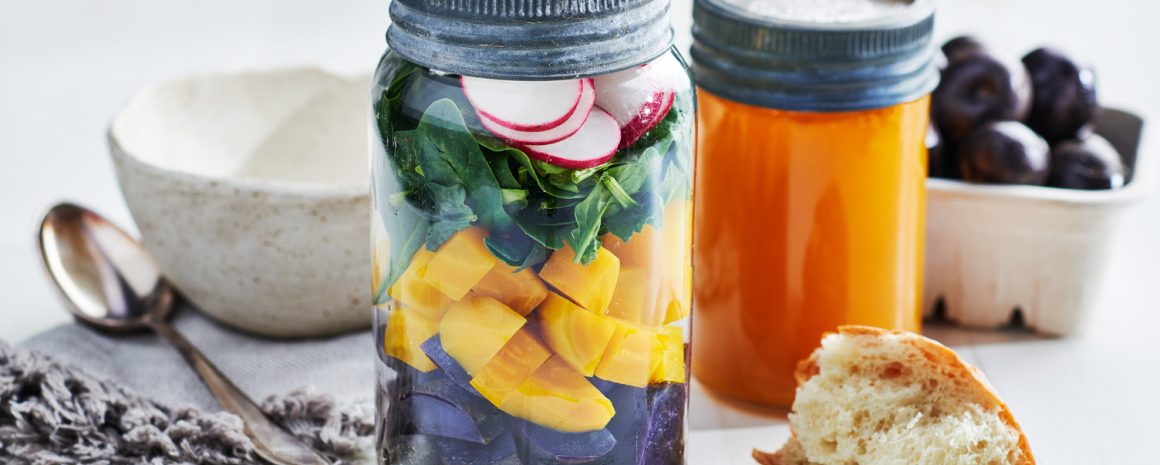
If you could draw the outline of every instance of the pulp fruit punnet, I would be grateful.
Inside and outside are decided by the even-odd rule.
[[[585,432],[603,429],[613,417],[615,413],[612,403],[583,376],[558,356],[554,356],[547,361],[499,406],[500,410],[519,418],[562,432]]]
[[[439,290],[427,283],[420,275],[435,254],[421,247],[415,254],[401,276],[388,288],[387,292],[390,297],[405,306],[421,314],[428,319],[435,322],[439,321],[452,301]]]
[[[544,284],[534,272],[530,269],[519,270],[500,261],[491,270],[473,289],[478,294],[491,297],[504,303],[522,315],[527,315],[543,302],[549,292]]]
[[[549,81],[516,81],[466,77],[460,79],[463,90],[469,101],[482,118],[506,128],[521,131],[543,131],[561,125],[577,112],[587,113],[592,104],[588,103],[588,108],[584,108],[581,97],[583,86],[590,79],[580,79]]]
[[[583,79],[581,85],[581,92],[579,96],[579,103],[574,113],[559,125],[537,130],[526,130],[512,129],[481,115],[480,122],[488,131],[501,139],[514,145],[529,144],[549,144],[561,141],[577,133],[587,121],[593,108],[595,100],[595,92],[591,79]]]
[[[437,332],[437,323],[429,320],[416,311],[406,307],[399,307],[389,313],[384,340],[384,351],[389,355],[404,362],[417,370],[425,373],[433,370],[437,367],[424,353],[420,348],[421,344],[432,337]]]

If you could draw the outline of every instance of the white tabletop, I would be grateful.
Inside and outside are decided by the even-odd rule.
[[[13,343],[68,320],[40,270],[32,237],[42,209],[63,198],[82,202],[129,226],[132,222],[115,183],[104,140],[105,124],[134,90],[149,81],[193,71],[314,63],[342,72],[364,72],[377,62],[387,21],[387,0],[347,0],[328,2],[265,0],[210,2],[191,0],[61,0],[51,1],[0,2],[0,152],[0,285],[5,305],[0,306],[0,339]],[[1160,203],[1153,200],[1133,208],[1119,234],[1099,311],[1085,335],[1056,341],[931,327],[927,332],[947,343],[985,371],[1025,428],[1040,464],[1133,464],[1155,460],[1151,442],[1160,436],[1160,354],[1153,328],[1160,327],[1160,305],[1156,304],[1160,270]],[[1139,112],[1152,121],[1160,121],[1160,6],[1150,0],[1108,0],[1101,2],[1037,0],[962,0],[942,2],[937,26],[940,40],[965,31],[977,33],[996,47],[1016,54],[1043,43],[1060,44],[1096,64],[1103,102]],[[694,391],[689,464],[749,464],[749,448],[776,449],[788,434],[784,419],[757,417],[715,404],[698,389]],[[689,44],[690,0],[675,0],[674,19],[683,48]],[[1160,132],[1149,126],[1145,149],[1160,150],[1153,144]]]

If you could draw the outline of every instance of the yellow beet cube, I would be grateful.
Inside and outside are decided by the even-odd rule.
[[[524,269],[517,272],[515,267],[499,262],[490,270],[474,288],[475,293],[491,297],[504,303],[519,313],[525,316],[537,307],[548,295],[548,290],[544,284],[531,269]]]
[[[500,405],[528,379],[552,354],[527,327],[514,335],[510,341],[471,379],[471,385],[485,398],[495,405]]]
[[[583,376],[558,357],[552,357],[537,369],[535,373],[529,378],[499,406],[500,410],[514,416],[547,428],[573,433],[600,430],[606,426],[616,412],[612,403]]]
[[[619,258],[621,265],[626,267],[631,266],[647,268],[652,268],[658,263],[658,259],[664,251],[663,238],[651,224],[645,224],[641,230],[630,237],[626,243],[614,234],[606,234],[602,240],[602,245]]]
[[[605,314],[616,286],[620,267],[619,259],[605,248],[600,248],[597,256],[591,263],[584,265],[575,262],[575,253],[568,245],[553,253],[540,272],[540,277],[569,299],[586,309],[599,315]]]
[[[631,267],[622,267],[608,310],[608,315],[627,321],[639,324],[651,326],[660,325],[663,317],[657,309],[659,292],[662,277],[660,269],[652,273],[648,268],[633,266]]]
[[[590,312],[552,292],[541,306],[538,313],[544,338],[549,347],[562,359],[585,376],[592,376],[618,326],[610,319]]]
[[[596,376],[602,379],[622,384],[638,387],[647,387],[652,372],[654,360],[659,356],[659,343],[656,332],[624,322],[613,320],[618,322],[617,331],[610,342],[595,372]]]
[[[420,347],[422,343],[435,335],[437,328],[436,323],[425,318],[414,310],[404,307],[399,307],[388,312],[388,319],[384,337],[384,350],[386,354],[400,360],[422,372],[429,372],[435,369],[436,365],[427,357]]]
[[[670,299],[669,304],[662,308],[666,311],[665,324],[687,317],[691,311],[692,285],[692,265],[691,261],[692,239],[692,203],[682,199],[673,199],[665,206],[662,226],[664,239],[663,268],[666,279],[662,287],[662,293],[667,292]]]
[[[403,305],[423,314],[428,319],[436,322],[440,321],[447,308],[451,304],[452,300],[421,278],[424,269],[435,254],[424,248],[420,248],[399,278],[387,291],[389,296]]]
[[[659,383],[669,382],[674,383],[684,383],[686,379],[685,348],[683,333],[683,329],[675,326],[665,326],[657,334],[660,355],[654,364],[651,381]]]
[[[452,300],[459,300],[487,274],[499,260],[489,252],[483,241],[488,235],[483,229],[473,226],[459,232],[453,236],[438,250],[425,267],[422,277],[428,284],[442,292]]]
[[[451,305],[439,324],[440,341],[445,352],[458,362],[468,374],[475,375],[500,351],[525,324],[525,318],[502,303],[492,298],[470,294],[468,297]]]

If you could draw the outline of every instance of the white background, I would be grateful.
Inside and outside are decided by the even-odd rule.
[[[0,313],[0,339],[14,343],[68,319],[40,270],[33,239],[40,213],[51,204],[65,198],[87,204],[126,226],[132,222],[120,196],[105,146],[104,131],[112,115],[143,83],[188,72],[310,63],[349,73],[369,71],[382,51],[387,20],[387,0],[214,0],[0,0]],[[936,333],[985,370],[1026,428],[1041,464],[1154,464],[1160,414],[1160,351],[1154,329],[1160,325],[1157,291],[1160,287],[1160,204],[1151,200],[1132,210],[1116,245],[1101,307],[1086,335],[1066,340],[1012,342],[1010,337],[943,331]],[[937,26],[940,40],[968,30],[982,36],[994,47],[1016,55],[1046,42],[1071,50],[1096,65],[1102,102],[1141,113],[1153,124],[1147,128],[1145,150],[1160,151],[1160,5],[1153,0],[959,0],[942,2]],[[787,433],[783,421],[762,420],[723,409],[698,395],[694,400],[691,464],[746,463],[749,447],[776,448]],[[688,46],[689,0],[676,0],[673,13],[682,48]]]

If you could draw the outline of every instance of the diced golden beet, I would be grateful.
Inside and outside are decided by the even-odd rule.
[[[437,367],[421,349],[420,345],[436,333],[437,325],[413,310],[405,307],[398,307],[388,313],[388,319],[384,339],[384,349],[385,353],[404,362],[422,372],[430,372]]]
[[[631,322],[651,326],[661,325],[663,316],[657,309],[659,293],[662,278],[660,270],[651,271],[643,266],[622,267],[609,307],[607,315]]]
[[[428,319],[435,322],[440,321],[447,308],[453,302],[448,297],[421,278],[424,269],[435,254],[425,248],[421,248],[413,257],[405,270],[391,287],[387,291],[390,297],[415,311],[422,313]]]
[[[659,355],[659,342],[655,331],[617,320],[612,320],[617,322],[618,326],[617,331],[610,342],[595,372],[596,376],[602,379],[622,384],[639,387],[647,386],[654,366],[653,362]]]
[[[671,298],[675,300],[677,306],[667,305],[665,323],[680,319],[689,315],[691,308],[692,286],[692,265],[691,261],[692,239],[692,203],[682,199],[673,199],[665,207],[663,220],[664,252],[665,260],[663,266]]]
[[[483,229],[473,226],[459,232],[450,238],[435,254],[428,263],[422,276],[427,283],[439,290],[453,300],[459,300],[487,274],[499,260],[488,250],[483,241],[488,235]]]
[[[443,349],[449,355],[470,375],[478,373],[525,324],[525,318],[497,300],[487,297],[472,294],[450,306],[440,323],[438,328]]]
[[[542,426],[564,432],[582,432],[599,430],[606,426],[616,412],[612,403],[584,377],[559,357],[552,357],[544,364],[499,406],[500,410],[514,416]]]
[[[684,383],[686,379],[685,348],[682,328],[674,326],[664,326],[657,334],[660,355],[656,361],[652,372],[651,381],[658,383],[668,382],[675,383]]]
[[[553,253],[540,272],[540,277],[561,293],[584,308],[599,315],[605,314],[615,288],[620,266],[619,259],[605,248],[600,248],[597,256],[590,264],[582,265],[574,262],[575,254],[569,245]]]
[[[617,328],[616,324],[610,319],[587,311],[555,293],[551,293],[539,309],[539,313],[542,331],[546,343],[559,357],[586,376],[592,376],[604,352]]]
[[[531,269],[526,269],[516,272],[516,268],[500,262],[492,268],[474,288],[477,293],[494,298],[504,303],[519,313],[526,316],[544,301],[548,294],[546,286]]]
[[[386,276],[385,270],[387,270],[390,260],[390,242],[381,217],[376,211],[372,215],[371,245],[372,251],[372,256],[371,295],[377,298],[385,285],[384,280]]]
[[[614,234],[606,234],[602,241],[603,246],[608,249],[619,258],[622,266],[652,267],[657,263],[657,259],[663,252],[663,238],[651,224],[646,224],[640,231],[631,236],[626,243]]]
[[[516,334],[512,338],[471,380],[471,385],[485,398],[498,407],[529,378],[552,354],[527,326]]]

